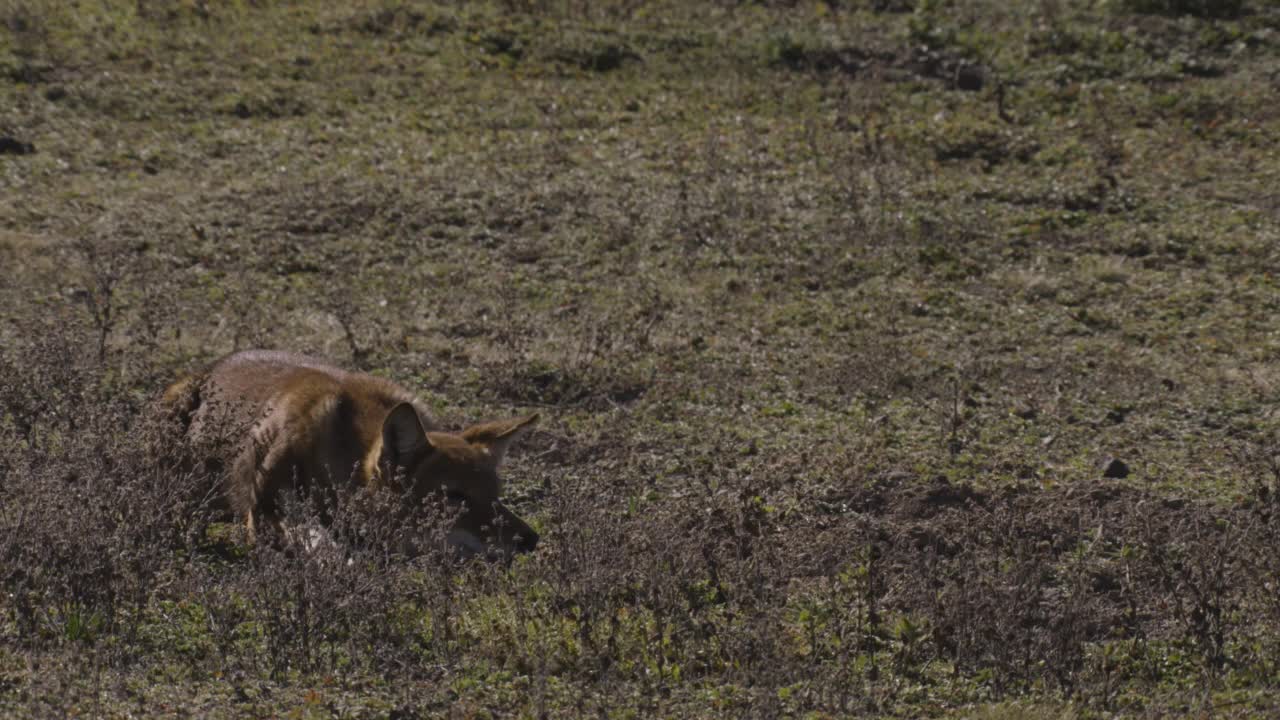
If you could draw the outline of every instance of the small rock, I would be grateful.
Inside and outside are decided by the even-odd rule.
[[[986,79],[986,71],[984,67],[980,65],[963,65],[957,69],[955,77],[955,83],[957,88],[964,91],[979,91],[984,87]]]
[[[1127,463],[1117,458],[1111,458],[1105,464],[1103,471],[1104,478],[1122,479],[1127,477],[1130,473],[1130,469]]]
[[[0,155],[26,155],[34,153],[35,149],[32,143],[22,141],[10,136],[0,136]]]
[[[894,470],[886,473],[883,477],[884,481],[891,484],[896,485],[907,483],[913,480],[914,477],[912,473],[900,470]]]

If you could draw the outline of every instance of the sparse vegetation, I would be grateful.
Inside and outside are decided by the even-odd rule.
[[[1280,646],[1276,313],[1280,207],[1280,10],[1271,2],[758,2],[249,2],[0,0],[0,715],[392,717],[1130,717],[1275,715]],[[412,387],[447,426],[537,409],[545,420],[509,458],[510,504],[543,535],[538,551],[506,565],[397,555],[404,522],[378,499],[353,492],[327,511],[341,544],[308,553],[241,544],[208,502],[213,469],[191,464],[150,402],[170,380],[226,352],[256,345],[312,352]],[[438,539],[442,519],[428,514],[414,533]],[[295,522],[316,521],[317,507],[298,502]]]

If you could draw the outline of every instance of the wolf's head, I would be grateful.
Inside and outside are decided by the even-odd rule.
[[[487,554],[495,550],[506,556],[533,550],[539,541],[538,533],[501,503],[503,484],[498,471],[505,453],[517,438],[537,423],[538,414],[476,425],[458,433],[428,432],[411,403],[400,403],[389,412],[383,424],[380,464],[383,468],[401,473],[418,500],[432,493],[444,493],[452,504],[460,507],[461,513],[448,535],[449,543],[464,555]]]

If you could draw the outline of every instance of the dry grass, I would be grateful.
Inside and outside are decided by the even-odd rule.
[[[1274,713],[1280,606],[1276,603],[1275,310],[1278,14],[1268,3],[1245,2],[1226,14],[1197,3],[654,3],[100,3],[76,11],[33,0],[0,4],[0,136],[15,139],[0,157],[0,341],[0,715],[604,716],[1142,717]],[[507,566],[395,554],[404,533],[437,538],[442,519],[427,507],[412,526],[383,499],[350,494],[330,508],[338,548],[309,554],[239,546],[208,502],[209,473],[187,471],[171,430],[148,407],[171,379],[230,350],[255,345],[317,353],[411,386],[447,426],[537,408],[547,420],[510,458],[511,506],[543,535],[538,551]],[[321,509],[300,501],[294,521],[312,522]],[[1126,478],[1102,477],[1113,458],[1130,468]]]

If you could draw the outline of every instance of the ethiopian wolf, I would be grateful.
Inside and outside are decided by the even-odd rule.
[[[251,542],[264,522],[279,525],[282,500],[292,491],[351,483],[372,487],[388,486],[400,472],[416,499],[442,492],[463,509],[448,534],[449,543],[466,555],[484,553],[492,546],[507,554],[534,550],[539,535],[500,501],[502,483],[497,470],[510,444],[539,420],[537,415],[479,424],[457,433],[438,431],[409,391],[386,379],[342,369],[313,358],[283,352],[252,350],[227,355],[204,371],[177,381],[165,391],[161,404],[180,418],[186,428],[187,441],[195,448],[229,428],[242,428],[242,436],[233,436],[221,493],[229,509],[246,527]]]

